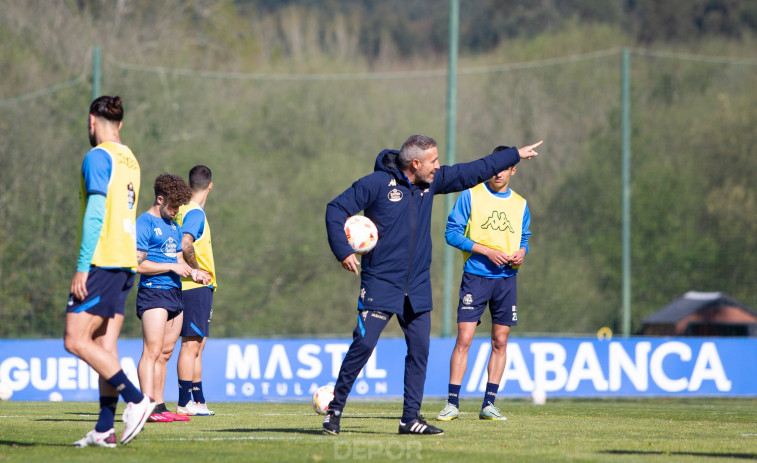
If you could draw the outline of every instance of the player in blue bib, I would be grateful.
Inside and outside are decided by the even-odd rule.
[[[200,275],[184,261],[182,254],[182,240],[180,226],[172,220],[181,206],[189,201],[191,194],[188,184],[180,177],[169,174],[161,174],[154,182],[155,201],[152,207],[137,219],[137,272],[141,274],[137,297],[137,315],[142,320],[143,334],[143,351],[138,367],[139,380],[143,393],[151,395],[158,404],[148,420],[156,422],[186,421],[190,418],[167,411],[163,398],[163,390],[165,385],[166,365],[171,356],[182,326],[182,316],[183,306],[181,288],[181,277],[191,276],[199,281],[207,281],[207,275]]]

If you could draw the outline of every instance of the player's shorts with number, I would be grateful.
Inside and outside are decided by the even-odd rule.
[[[479,322],[487,305],[492,315],[492,323],[500,325],[517,326],[517,275],[505,278],[497,278],[489,279],[464,271],[460,288],[457,322]]]

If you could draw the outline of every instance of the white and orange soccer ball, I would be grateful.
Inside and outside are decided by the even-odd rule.
[[[360,215],[356,215],[348,218],[345,224],[344,229],[349,243],[355,253],[360,254],[364,254],[373,250],[377,243],[378,239],[378,233],[377,228],[373,222],[367,217]]]
[[[333,386],[326,385],[318,388],[314,393],[312,402],[314,410],[321,415],[325,415],[328,408],[329,404],[334,398],[334,390]]]

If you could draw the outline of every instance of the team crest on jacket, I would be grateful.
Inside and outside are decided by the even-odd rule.
[[[398,202],[402,200],[403,198],[403,194],[401,190],[394,188],[388,194],[388,200],[392,202]]]

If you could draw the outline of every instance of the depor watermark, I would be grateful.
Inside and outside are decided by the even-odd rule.
[[[361,460],[369,460],[376,458],[395,460],[422,460],[421,452],[422,448],[421,442],[416,440],[409,441],[402,439],[395,439],[386,442],[372,441],[353,441],[349,442],[341,441],[334,443],[334,459],[354,461]]]

